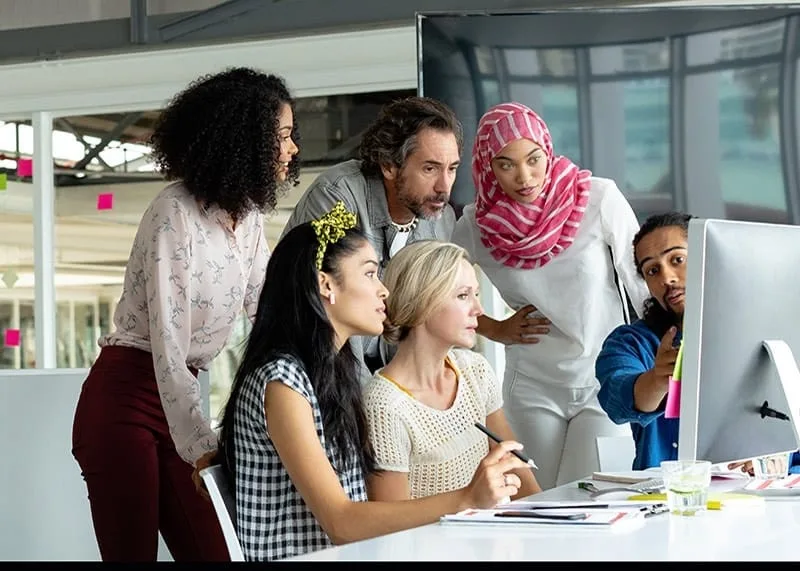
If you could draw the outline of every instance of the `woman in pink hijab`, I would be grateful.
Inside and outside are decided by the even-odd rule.
[[[628,318],[620,281],[638,313],[649,294],[643,281],[638,278],[633,262],[632,241],[639,226],[634,212],[613,180],[595,177],[565,157],[555,155],[549,130],[543,120],[531,109],[519,103],[505,103],[493,107],[481,117],[473,148],[472,173],[477,192],[475,203],[466,206],[451,239],[466,249],[514,312],[508,319],[479,318],[478,333],[507,346],[503,393],[504,409],[515,433],[538,465],[537,479],[543,490],[587,476],[599,469],[596,440],[598,436],[631,436],[630,427],[614,425],[597,401],[599,385],[594,372],[595,359],[606,336]]]

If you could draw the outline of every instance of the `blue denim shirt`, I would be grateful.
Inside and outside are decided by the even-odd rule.
[[[643,321],[639,320],[632,324],[619,326],[606,338],[596,361],[595,372],[601,387],[598,396],[599,402],[614,423],[630,423],[636,451],[632,469],[639,470],[659,466],[662,460],[677,460],[679,425],[679,419],[668,419],[664,417],[664,401],[654,412],[644,413],[634,409],[633,387],[638,377],[653,367],[660,339]],[[790,473],[800,473],[800,452],[794,452],[790,460]],[[675,340],[681,340],[679,332]]]
[[[653,367],[660,339],[641,319],[632,324],[619,326],[611,332],[604,342],[595,364],[596,376],[601,386],[598,396],[599,402],[612,421],[618,424],[630,423],[636,451],[632,469],[639,470],[659,466],[661,461],[677,459],[678,447],[679,419],[664,418],[664,401],[654,412],[639,412],[634,405],[634,385],[639,376]]]

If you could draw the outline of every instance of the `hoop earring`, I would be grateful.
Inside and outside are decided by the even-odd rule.
[[[329,298],[329,302],[331,305],[335,304],[335,296],[333,292],[331,292]]]

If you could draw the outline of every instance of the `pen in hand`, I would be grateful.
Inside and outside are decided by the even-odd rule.
[[[512,450],[511,453],[534,469],[538,469],[538,467],[533,460],[523,453],[517,450]],[[493,433],[486,427],[479,422],[475,422],[475,426],[485,434],[496,443],[500,443],[501,439]]]

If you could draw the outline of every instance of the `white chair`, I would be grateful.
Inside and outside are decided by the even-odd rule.
[[[210,496],[224,536],[231,560],[235,562],[241,562],[245,561],[235,528],[236,512],[235,497],[230,483],[221,465],[215,465],[204,469],[200,473]]]
[[[635,445],[631,435],[624,435],[620,436],[597,436],[596,441],[599,467],[599,471],[604,472],[627,472],[632,470],[632,466],[635,455]]]

